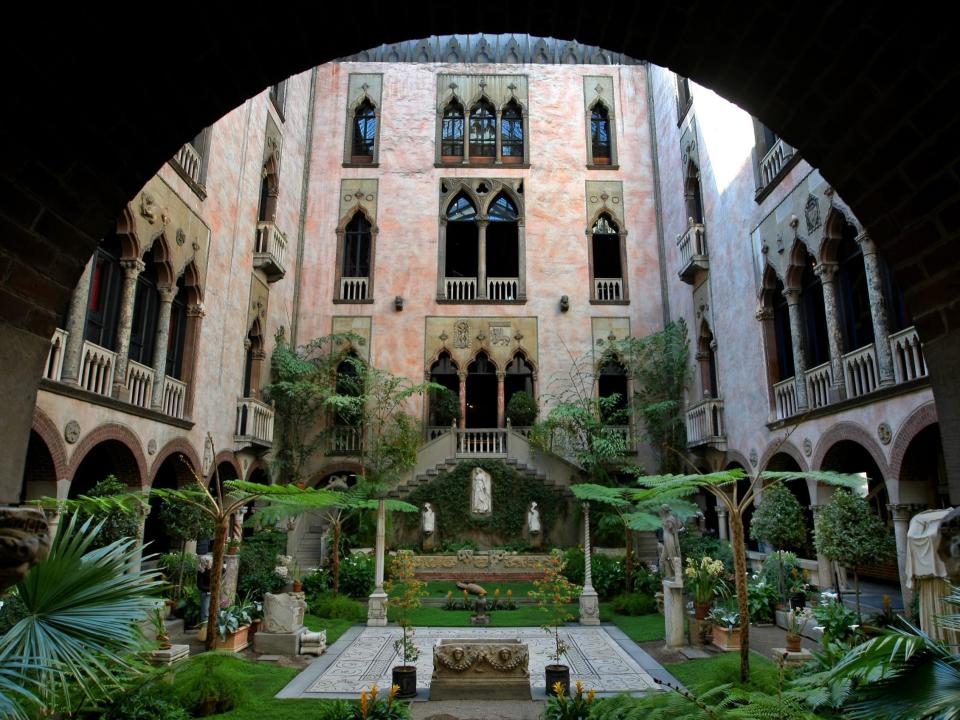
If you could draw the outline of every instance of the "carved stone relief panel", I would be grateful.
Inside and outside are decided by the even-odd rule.
[[[602,100],[612,115],[615,108],[614,98],[615,100],[613,77],[608,75],[601,76],[590,76],[584,77],[584,108],[585,112],[589,111],[598,98]]]
[[[266,323],[269,298],[269,287],[264,279],[255,274],[251,276],[250,298],[248,309],[248,315],[246,328],[249,332],[258,318],[260,320],[261,332],[266,332]]]
[[[196,268],[197,280],[202,288],[205,282],[208,259],[210,227],[156,174],[147,183],[138,195],[130,202],[118,229],[121,234],[131,234],[138,244],[141,257],[152,248],[158,237],[164,236],[169,254],[169,261],[176,277],[182,275],[186,267],[192,262]]]
[[[586,180],[586,201],[587,227],[590,228],[600,212],[607,212],[622,231],[626,229],[623,196],[622,181],[600,181]]]
[[[282,134],[275,122],[272,115],[268,114],[266,123],[264,149],[262,162],[265,167],[273,157],[275,164],[275,170],[278,174],[281,155],[282,143]]]
[[[630,336],[630,317],[593,317],[591,320],[591,326],[594,350],[601,349],[613,341],[625,339]]]
[[[351,333],[360,337],[359,341],[354,342],[351,348],[360,358],[369,362],[370,356],[370,342],[372,334],[372,316],[333,316],[332,321],[332,334]]]
[[[700,166],[699,154],[697,142],[697,133],[695,120],[691,117],[684,127],[680,142],[681,156],[681,168],[684,173],[691,161],[698,169]]]
[[[375,223],[377,215],[378,189],[378,179],[342,179],[340,190],[339,217],[341,222],[347,221],[348,217],[352,217],[356,208],[361,207]]]
[[[425,368],[429,369],[430,365],[443,350],[447,351],[460,367],[465,369],[471,360],[480,350],[484,350],[500,369],[504,369],[518,350],[522,350],[535,366],[539,368],[537,317],[426,317],[425,348]]]
[[[693,298],[696,320],[696,327],[690,331],[694,338],[698,336],[701,323],[705,320],[712,330],[714,326],[712,314],[712,304],[710,288],[710,284],[707,280],[694,289]]]

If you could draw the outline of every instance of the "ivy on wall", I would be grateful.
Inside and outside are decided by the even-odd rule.
[[[419,506],[429,501],[435,511],[439,533],[444,540],[462,536],[464,529],[484,531],[499,537],[500,542],[518,541],[524,537],[527,511],[534,500],[538,503],[544,536],[548,537],[553,526],[561,514],[566,514],[566,505],[560,492],[546,486],[539,480],[517,472],[500,461],[479,459],[461,462],[453,469],[440,475],[428,484],[419,486],[405,500]],[[475,467],[481,467],[492,476],[492,514],[484,516],[473,515],[470,511],[471,501],[471,475]],[[409,518],[415,522],[420,518]]]

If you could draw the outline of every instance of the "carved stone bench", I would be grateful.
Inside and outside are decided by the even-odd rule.
[[[528,645],[517,639],[502,640],[482,639],[443,639],[434,646],[432,678],[430,689],[430,700],[445,700],[502,699],[531,700]]]

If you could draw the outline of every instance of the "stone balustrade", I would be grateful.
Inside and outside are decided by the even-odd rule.
[[[457,431],[457,448],[456,453],[457,457],[500,456],[507,456],[507,429],[465,429]]]
[[[175,160],[186,175],[196,183],[200,184],[202,169],[202,159],[200,155],[191,143],[185,143],[175,156]]]
[[[845,376],[847,397],[852,398],[861,396],[875,391],[878,386],[878,370],[875,347],[871,344],[844,355],[842,359]]]
[[[496,277],[489,277],[487,280],[487,299],[492,300],[513,301],[519,298],[518,292],[519,282],[518,278]]]
[[[340,295],[339,299],[358,301],[368,299],[368,295],[369,277],[342,277],[340,284]]]
[[[93,393],[109,397],[111,393],[116,362],[116,353],[93,343],[85,340],[82,347],[82,360],[79,384],[83,389]]]
[[[810,409],[814,409],[828,405],[831,401],[831,397],[830,390],[833,384],[833,378],[830,360],[805,372],[805,376],[807,387],[807,396]]]
[[[889,336],[889,340],[894,363],[895,381],[899,384],[927,376],[928,372],[921,344],[915,327],[910,327]]]
[[[623,292],[623,282],[622,278],[594,278],[594,295],[593,299],[599,301],[618,301],[624,299]]]
[[[347,426],[334,426],[331,430],[328,440],[327,453],[333,455],[356,454],[361,452],[363,448],[363,435],[362,428]]]
[[[723,421],[723,399],[708,398],[688,408],[687,413],[687,443],[689,447],[693,447],[706,444],[726,447],[726,439]]]
[[[131,404],[144,408],[150,408],[154,381],[154,373],[153,369],[131,359],[128,363],[126,374],[126,387],[129,393]]]
[[[798,409],[796,395],[796,387],[794,378],[790,377],[773,385],[776,414],[776,418],[779,420],[795,415]]]
[[[274,411],[271,406],[255,398],[243,398],[238,400],[235,439],[238,444],[245,445],[253,444],[272,448],[274,415]]]
[[[764,156],[760,162],[760,175],[762,184],[761,187],[765,187],[769,184],[777,177],[781,170],[792,157],[794,153],[794,149],[779,137],[774,144]]]
[[[685,282],[692,283],[697,271],[709,269],[705,227],[704,223],[696,223],[690,218],[687,230],[683,234],[677,235],[677,245],[680,256],[680,268],[678,272],[679,277]]]
[[[60,381],[62,374],[64,355],[69,335],[68,331],[58,328],[54,332],[44,369],[44,378],[55,381]]]
[[[273,221],[262,221],[258,223],[254,252],[254,267],[264,271],[270,283],[283,277],[285,273],[285,256],[287,244],[286,236]]]
[[[167,376],[164,381],[162,411],[169,416],[181,419],[184,417],[187,387],[185,383],[177,379]]]
[[[477,278],[473,277],[445,277],[444,282],[444,299],[449,300],[475,300],[477,297]]]

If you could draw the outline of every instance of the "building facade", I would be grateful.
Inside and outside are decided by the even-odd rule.
[[[900,545],[910,512],[946,501],[936,416],[920,345],[896,289],[857,219],[811,166],[741,110],[664,69],[590,47],[517,36],[468,36],[389,45],[291,78],[255,97],[191,140],[131,202],[88,266],[75,295],[67,325],[55,335],[36,410],[24,482],[24,497],[77,495],[111,472],[135,488],[184,483],[187,462],[199,474],[267,480],[273,411],[260,397],[275,333],[281,326],[297,344],[331,332],[352,331],[364,339],[354,350],[377,366],[414,379],[433,378],[453,389],[461,405],[460,427],[448,431],[425,403],[417,407],[428,429],[416,475],[463,454],[523,455],[523,436],[507,427],[504,407],[519,389],[545,400],[551,380],[608,339],[645,335],[682,316],[691,330],[693,364],[688,392],[688,447],[704,467],[829,469],[865,473],[871,498],[894,525]],[[309,467],[314,483],[351,470],[352,438],[348,430]],[[569,484],[571,473],[562,464],[522,456],[552,483]],[[797,491],[812,514],[830,495],[810,483]],[[705,505],[708,522],[725,536],[725,519]],[[447,451],[431,441],[448,432],[456,440]],[[147,538],[162,541],[162,529],[148,520]],[[826,564],[811,559],[820,576],[830,576]],[[613,371],[606,387],[621,388]]]

